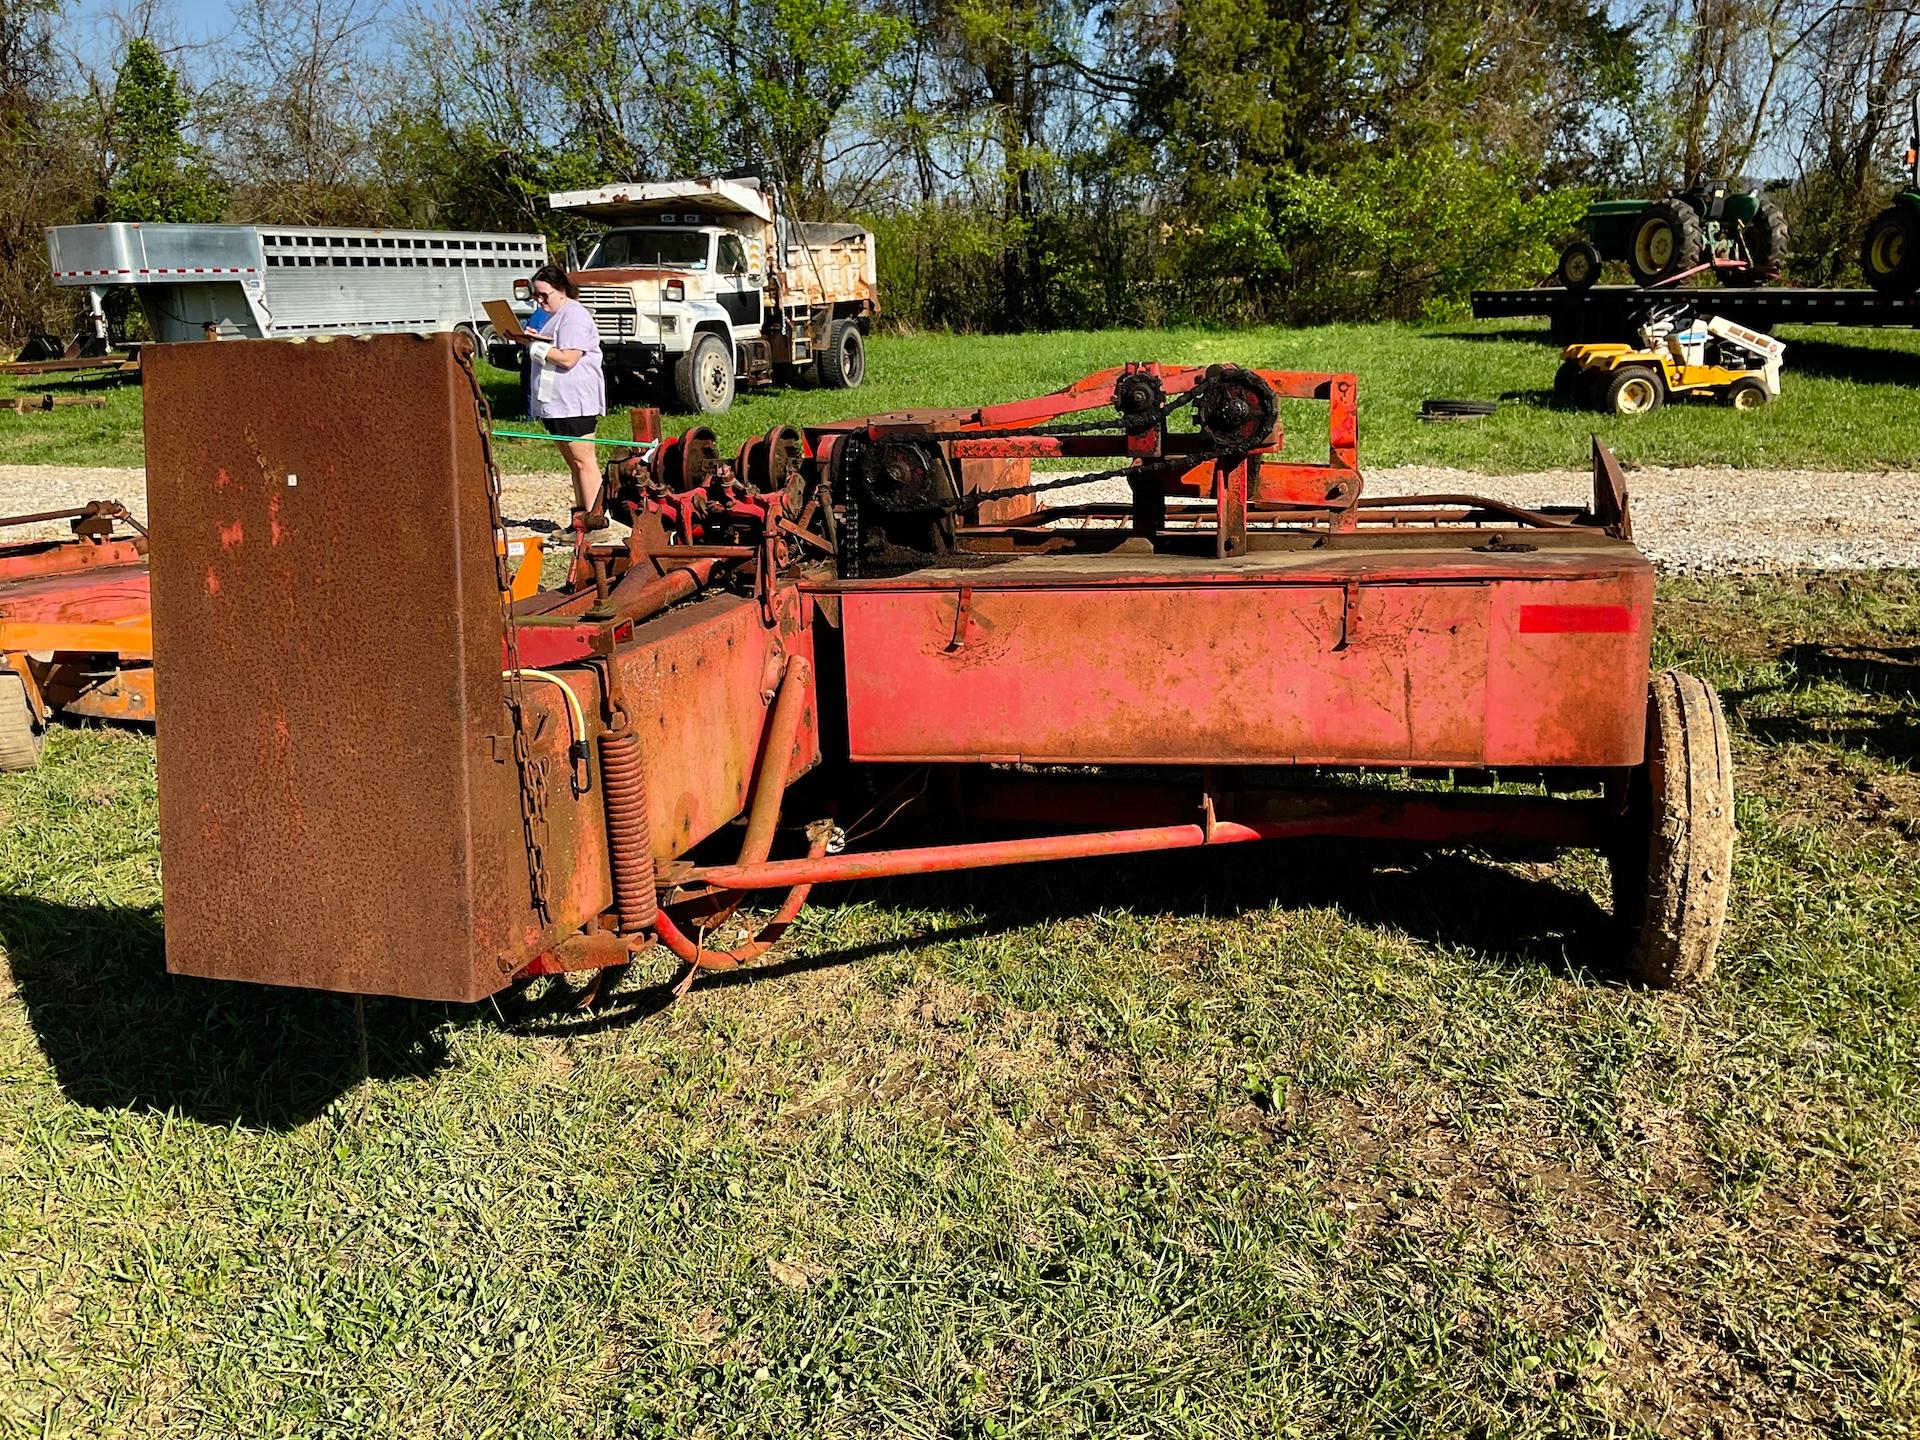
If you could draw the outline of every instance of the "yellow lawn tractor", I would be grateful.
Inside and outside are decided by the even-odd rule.
[[[1681,305],[1650,312],[1639,331],[1641,344],[1595,343],[1568,346],[1553,384],[1557,407],[1589,409],[1624,415],[1643,414],[1659,409],[1671,395],[1711,397],[1742,411],[1761,408],[1779,395],[1785,343],[1717,316],[1698,321]]]

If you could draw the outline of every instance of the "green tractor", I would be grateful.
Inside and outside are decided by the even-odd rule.
[[[1656,200],[1619,200],[1594,202],[1585,214],[1586,237],[1564,249],[1555,274],[1569,290],[1585,290],[1595,283],[1606,260],[1623,260],[1640,286],[1656,285],[1709,267],[1724,284],[1756,285],[1777,277],[1788,255],[1788,229],[1781,211],[1755,191],[1733,192],[1727,184],[1715,181]]]
[[[1881,293],[1908,294],[1920,287],[1920,94],[1914,100],[1914,136],[1905,156],[1910,170],[1908,186],[1896,195],[1891,204],[1871,221],[1862,243],[1861,268],[1867,284]]]

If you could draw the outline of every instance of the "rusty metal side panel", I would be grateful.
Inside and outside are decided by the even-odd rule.
[[[165,346],[147,351],[148,483],[153,541],[155,657],[161,692],[158,756],[167,963],[176,973],[432,999],[471,1000],[496,990],[527,957],[530,890],[500,676],[502,629],[476,408],[447,336]],[[576,804],[557,764],[545,792],[551,811]],[[546,749],[555,744],[558,696],[537,697]],[[577,926],[560,890],[552,929]],[[385,553],[368,553],[367,534],[387,539]]]
[[[623,701],[631,709],[645,747],[654,853],[662,861],[679,855],[744,813],[759,766],[772,706],[764,696],[786,655],[814,656],[810,598],[788,587],[776,595],[777,626],[767,627],[755,600],[717,595],[676,609],[636,629],[635,638],[617,649],[614,663]],[[821,759],[817,696],[810,693],[801,717],[788,773],[795,778]]]
[[[1489,626],[1487,760],[1489,764],[1611,766],[1635,766],[1643,759],[1654,598],[1654,572],[1644,562],[1606,580],[1535,583],[1509,582],[1495,587]]]
[[[850,751],[854,760],[1080,763],[1631,765],[1640,759],[1651,608],[1651,571],[1641,564],[1611,578],[1323,584],[1108,585],[1092,588],[843,591]]]
[[[1096,589],[973,591],[963,615],[958,591],[843,593],[850,746],[855,760],[1013,761],[1083,763],[1405,763],[1416,758],[1474,763],[1483,751],[1487,600],[1485,585],[1432,585],[1348,591],[1339,585],[1106,586]]]

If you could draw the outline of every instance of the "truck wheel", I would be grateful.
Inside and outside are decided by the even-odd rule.
[[[734,361],[727,343],[710,332],[697,337],[695,343],[675,364],[673,377],[676,400],[682,410],[700,414],[722,414],[729,409],[735,393]]]
[[[1603,408],[1612,414],[1635,415],[1651,413],[1661,408],[1665,398],[1664,382],[1652,368],[1637,365],[1623,367],[1613,373],[1606,383]]]
[[[1649,285],[1693,268],[1701,263],[1704,243],[1699,215],[1681,199],[1668,198],[1649,204],[1636,220],[1628,256],[1629,268],[1639,285]]]
[[[1758,378],[1748,377],[1735,381],[1725,392],[1724,401],[1732,408],[1743,411],[1759,409],[1770,403],[1772,396],[1766,384]]]
[[[33,770],[37,765],[44,745],[44,731],[36,727],[34,711],[28,697],[25,681],[18,673],[8,669],[0,669],[0,772]]]
[[[1598,278],[1603,264],[1601,253],[1592,243],[1582,240],[1569,245],[1561,254],[1556,273],[1563,286],[1570,290],[1581,291],[1591,288]]]
[[[1731,753],[1723,714],[1717,694],[1700,678],[1674,669],[1654,676],[1648,691],[1646,759],[1627,779],[1619,829],[1607,855],[1613,883],[1615,917],[1628,940],[1627,969],[1638,981],[1660,987],[1687,987],[1704,981],[1712,972],[1730,894],[1735,831]]]
[[[1908,293],[1920,285],[1920,206],[1902,199],[1876,216],[1868,228],[1862,244],[1861,268],[1868,286],[1883,293]]]
[[[855,388],[863,382],[865,367],[864,338],[854,320],[838,320],[830,327],[828,346],[818,355],[816,363],[819,382],[823,388],[838,389]]]

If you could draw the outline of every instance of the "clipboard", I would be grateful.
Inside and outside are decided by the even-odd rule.
[[[483,307],[494,330],[499,337],[507,340],[530,339],[537,338],[537,333],[525,329],[509,304],[501,300],[485,300]]]

